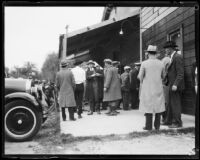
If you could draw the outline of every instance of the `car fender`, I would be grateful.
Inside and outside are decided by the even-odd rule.
[[[20,92],[14,92],[16,93],[12,93],[5,96],[5,104],[6,104],[14,100],[19,99],[23,99],[29,102],[35,106],[39,111],[42,111],[42,108],[35,98],[35,97],[29,94],[30,93]]]

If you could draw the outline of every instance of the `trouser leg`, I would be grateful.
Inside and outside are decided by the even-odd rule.
[[[66,116],[65,109],[66,108],[62,107],[62,119],[65,120],[66,120]]]
[[[68,107],[69,117],[70,120],[74,120],[74,107]]]
[[[172,122],[172,111],[171,98],[172,95],[169,94],[169,100],[167,104],[166,105],[166,109],[164,123],[171,124]]]
[[[150,113],[145,113],[145,116],[146,120],[145,125],[146,129],[151,130],[152,130],[152,118],[154,116]]]
[[[160,120],[161,114],[160,113],[156,113],[155,116],[154,125],[155,129],[159,130],[160,128]]]
[[[108,103],[106,102],[102,102],[102,110],[106,110],[107,108]]]
[[[123,108],[124,110],[128,110],[129,108],[129,92],[125,91],[123,91]]]
[[[172,123],[179,125],[182,125],[181,114],[181,93],[177,91],[174,91],[176,92],[170,90],[169,92],[170,96],[170,103],[172,110]]]
[[[77,105],[78,115],[81,115],[82,111],[82,104],[84,89],[84,84],[82,83],[83,84],[78,84],[76,85],[75,96],[76,103]]]
[[[96,112],[98,112],[99,114],[100,110],[100,102],[98,101],[96,102],[95,103],[95,108]]]
[[[93,99],[89,101],[90,108],[90,112],[93,113],[94,111],[94,109],[95,105],[94,107],[95,103]]]
[[[137,91],[135,90],[133,90],[130,92],[131,96],[131,107],[132,109],[136,109],[137,107]]]

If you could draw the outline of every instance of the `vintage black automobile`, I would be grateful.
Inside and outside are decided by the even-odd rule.
[[[29,140],[38,133],[39,130],[42,124],[43,123],[44,123],[47,118],[48,113],[48,109],[49,107],[45,100],[43,95],[42,88],[36,87],[37,86],[32,86],[31,80],[27,79],[21,79],[5,78],[5,114],[4,118],[5,134],[6,139],[14,141],[24,141]]]

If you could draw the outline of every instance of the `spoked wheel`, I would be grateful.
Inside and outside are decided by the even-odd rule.
[[[24,100],[16,100],[6,104],[5,109],[5,135],[7,139],[14,141],[25,141],[30,139],[37,134],[41,126],[42,120],[42,113],[38,112],[34,107],[33,105],[28,102]]]

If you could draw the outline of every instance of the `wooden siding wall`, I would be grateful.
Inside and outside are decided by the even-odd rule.
[[[184,60],[185,80],[185,84],[186,88],[183,94],[183,113],[194,114],[196,104],[195,103],[195,95],[193,86],[192,81],[193,83],[192,76],[192,64],[196,61],[195,54],[195,14],[194,16],[195,11],[193,7],[180,7],[165,16],[156,23],[152,25],[142,33],[142,50],[144,51],[150,43],[158,46],[158,49],[162,52],[160,53],[164,53],[163,46],[167,39],[167,34],[168,34],[173,31],[173,30],[182,26],[183,30],[183,54]],[[142,23],[142,28],[143,26],[147,26],[149,25],[147,24],[152,22],[152,18],[150,18],[151,20],[150,21],[147,17],[147,13],[151,13],[152,15],[152,8],[156,8],[164,12],[162,13],[167,12],[167,7],[145,7],[142,14],[144,17],[141,18],[145,20]],[[144,54],[143,52],[143,56],[144,58]]]

